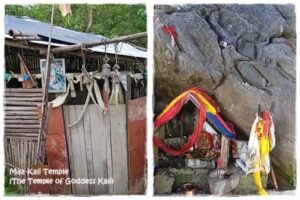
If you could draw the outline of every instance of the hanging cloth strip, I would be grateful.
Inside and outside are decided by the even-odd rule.
[[[97,101],[100,102],[101,104],[101,100],[98,101],[99,100],[96,101],[92,91],[93,87],[90,87],[89,88],[88,84],[86,84],[86,87],[94,104],[95,104],[98,109],[103,111],[105,109],[104,104],[100,105],[97,103]],[[95,80],[93,81],[92,81],[91,85],[93,86],[98,83],[95,81],[97,80]]]
[[[117,69],[116,71],[112,72],[112,91],[109,102],[110,102],[111,106],[112,105],[124,104],[124,98],[121,87],[120,80],[120,74]]]
[[[210,124],[217,130],[217,132],[221,133],[226,137],[232,139],[234,139],[235,136],[234,136],[232,131],[228,126],[223,120],[220,116],[221,115],[217,114],[215,115],[209,112],[207,114],[207,119]]]
[[[7,73],[5,73],[5,80],[7,84],[11,79],[12,78],[11,74]]]
[[[267,111],[263,111],[262,117],[257,116],[252,126],[252,127],[248,144],[248,159],[246,163],[248,168],[247,174],[253,172],[254,182],[257,188],[259,195],[266,195],[268,194],[265,190],[262,185],[261,177],[261,173],[266,174],[270,173],[270,159],[269,154],[271,150],[275,147],[275,129],[271,114],[271,113]]]
[[[98,104],[101,109],[102,111],[103,109],[103,113],[106,114],[108,110],[108,109],[105,105],[101,95],[101,92],[96,80],[94,80],[94,90]]]
[[[86,87],[88,91],[88,93],[83,109],[81,113],[76,121],[70,124],[69,123],[69,127],[71,127],[75,125],[81,120],[85,113],[88,107],[90,100],[91,99],[98,109],[103,111],[105,113],[107,112],[107,108],[105,107],[102,99],[100,94],[99,87],[97,84],[96,80],[95,80],[90,83],[92,84],[86,84]],[[97,102],[95,99],[92,90],[94,86]],[[95,86],[96,85],[98,86]]]
[[[175,45],[176,44],[178,48],[181,52],[185,52],[182,46],[177,37],[177,35],[176,30],[174,26],[170,26],[165,25],[161,26],[161,29],[171,37],[171,44],[173,48]]]
[[[83,109],[81,113],[76,121],[70,124],[69,123],[69,127],[71,127],[75,125],[81,120],[85,113],[89,104],[90,98],[91,98],[91,94],[89,91],[83,108]],[[93,85],[93,81],[89,86],[87,83],[86,87],[89,88],[88,91],[92,89]]]
[[[73,78],[73,74],[67,74],[66,76],[68,83],[67,89],[66,92],[63,93],[56,97],[51,103],[52,103],[52,107],[54,108],[60,106],[64,104],[66,99],[69,94],[69,93],[71,89],[71,96],[72,98],[76,97],[75,86],[74,88]]]
[[[102,99],[100,90],[96,80],[92,80],[90,84],[87,83],[85,84],[88,91],[88,95],[83,108],[82,112],[76,121],[70,124],[69,127],[71,127],[75,125],[81,120],[87,109],[90,100],[91,98],[93,102],[99,110],[103,111],[104,115],[107,111],[107,108],[106,108]],[[63,104],[64,104],[65,100],[70,92],[72,98],[76,97],[75,87],[74,86],[74,82],[79,84],[79,81],[75,81],[74,78],[73,74],[67,74],[66,77],[68,81],[67,91],[66,92],[61,94],[54,99],[51,103],[52,103],[52,107],[57,107]],[[96,100],[93,94],[93,87],[96,96]]]
[[[103,89],[102,95],[105,106],[107,109],[109,106],[109,98],[110,90],[108,77],[105,76],[104,80]]]

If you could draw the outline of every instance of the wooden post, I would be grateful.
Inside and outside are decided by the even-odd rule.
[[[25,33],[21,32],[20,30],[10,29],[8,32],[8,33],[10,36],[15,38],[16,37],[24,37],[22,38],[27,37],[34,37],[41,38],[36,35],[37,34]]]
[[[131,100],[131,94],[132,96],[131,89],[131,77],[129,74],[126,76],[127,80],[127,84],[126,99],[126,104],[128,104],[128,101]]]
[[[221,168],[223,169],[227,169],[228,165],[229,153],[230,144],[230,140],[228,139],[224,136],[222,136],[221,139],[221,150],[220,154],[221,162]]]

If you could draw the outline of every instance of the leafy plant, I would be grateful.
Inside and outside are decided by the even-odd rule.
[[[10,176],[7,170],[5,170],[5,190],[4,192],[5,196],[13,196],[20,195],[24,193],[24,186],[22,185],[13,185],[9,183],[10,177]]]
[[[118,4],[99,4],[95,5],[87,4],[71,4],[72,11],[72,15],[64,17],[60,14],[59,5],[55,5],[55,11],[54,24],[58,26],[77,31],[94,33],[110,38],[146,31],[146,24],[147,18],[145,5],[141,4],[132,5]],[[49,23],[52,9],[52,5],[44,4],[36,4],[32,5],[5,5],[5,14],[17,16],[26,16],[40,21]],[[131,42],[142,47],[147,47],[147,39],[136,40]],[[92,18],[92,23],[90,27],[88,26],[91,16]],[[92,9],[92,15],[89,14]]]

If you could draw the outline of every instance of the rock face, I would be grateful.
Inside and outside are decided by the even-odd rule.
[[[174,177],[171,175],[164,172],[163,172],[156,175],[155,174],[154,181],[154,190],[155,194],[163,194],[170,193],[172,191],[172,187],[174,182]]]
[[[231,175],[227,178],[222,178],[218,177],[218,171],[216,170],[212,170],[214,171],[211,171],[208,177],[208,181],[210,188],[211,193],[214,195],[218,195],[218,196],[226,194],[231,191],[235,189],[238,186],[239,182],[239,174],[233,174]]]
[[[279,188],[292,189],[295,185],[289,183],[294,183],[296,175],[295,140],[295,114],[296,62],[295,45],[296,41],[295,20],[295,7],[291,5],[237,5],[233,4],[223,5],[192,5],[170,6],[159,5],[155,8],[154,25],[155,93],[155,113],[159,114],[166,105],[183,90],[193,86],[198,86],[206,90],[220,104],[222,116],[235,124],[238,135],[249,135],[251,126],[254,120],[258,104],[262,104],[262,108],[269,108],[273,100],[277,103],[273,117],[276,131],[275,133],[277,142],[275,148],[272,152],[271,159],[278,174]],[[177,46],[172,46],[171,37],[162,30],[161,25],[171,25],[175,27],[178,39],[184,50],[181,52]],[[220,46],[220,42],[226,42],[227,45]]]
[[[174,180],[173,189],[175,190],[179,188],[184,184],[187,183],[191,183],[195,186],[202,189],[209,189],[208,183],[207,176],[210,170],[211,169],[193,169],[189,168],[183,169],[169,168],[170,174],[171,172],[174,176]]]
[[[236,186],[232,192],[232,195],[254,195],[258,194],[258,191],[255,185],[254,180],[252,174],[250,174],[246,175],[241,169],[237,168],[234,165],[230,165],[228,168],[228,172],[231,173],[239,175],[239,181],[237,187]],[[267,184],[268,176],[263,176],[263,175],[261,176],[262,184],[263,188],[266,188]]]

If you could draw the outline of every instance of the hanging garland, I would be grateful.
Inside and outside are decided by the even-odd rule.
[[[216,113],[219,109],[215,107],[216,103],[210,98],[206,98],[203,96],[208,96],[201,89],[197,88],[192,88],[187,90],[173,100],[166,108],[157,118],[154,123],[154,127],[155,129],[166,123],[175,117],[186,103],[190,100],[190,95],[192,95],[199,104],[199,109],[198,120],[192,134],[189,138],[187,143],[179,150],[175,150],[170,148],[163,143],[155,134],[153,137],[153,144],[167,153],[172,156],[177,156],[182,154],[186,152],[197,142],[200,137],[202,133],[202,128],[206,118],[206,113],[208,109],[211,113]]]
[[[172,156],[177,156],[182,154],[188,151],[199,139],[203,133],[202,129],[205,121],[208,118],[216,127],[220,133],[231,139],[235,139],[235,134],[228,126],[218,114],[220,110],[215,101],[200,88],[195,87],[185,91],[174,99],[163,111],[156,119],[154,123],[155,130],[172,119],[179,113],[183,106],[190,100],[194,100],[195,105],[199,109],[198,116],[198,120],[196,124],[193,132],[188,139],[187,143],[179,150],[175,150],[170,148],[166,145],[155,135],[153,135],[153,144],[168,154]]]

